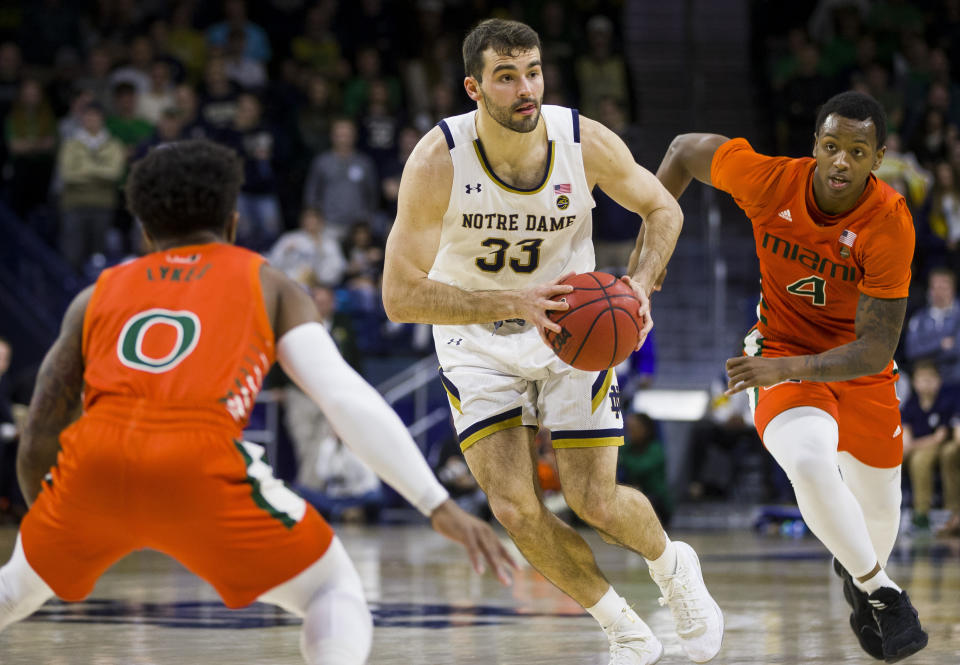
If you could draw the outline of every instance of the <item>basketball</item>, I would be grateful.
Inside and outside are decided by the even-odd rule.
[[[615,276],[602,272],[576,274],[560,283],[574,286],[573,292],[553,298],[569,303],[569,310],[548,312],[548,317],[562,327],[558,335],[547,330],[546,335],[552,348],[560,359],[578,369],[590,371],[604,370],[617,365],[628,357],[639,341],[642,324],[637,314],[639,301],[630,287]]]

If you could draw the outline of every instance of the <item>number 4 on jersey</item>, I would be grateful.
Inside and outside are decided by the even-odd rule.
[[[826,283],[823,278],[816,276],[810,276],[805,278],[798,280],[787,286],[786,289],[789,293],[799,296],[807,297],[811,298],[813,306],[823,306],[826,304],[825,287]]]

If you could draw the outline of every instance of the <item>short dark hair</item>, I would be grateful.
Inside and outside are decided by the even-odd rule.
[[[923,359],[915,362],[912,367],[911,376],[913,376],[918,372],[922,370],[926,370],[933,371],[939,378],[940,372],[938,365],[933,360],[927,359]]]
[[[154,148],[143,158],[133,165],[126,185],[127,203],[129,211],[140,220],[148,234],[154,238],[175,238],[200,230],[209,230],[222,234],[232,216],[243,179],[243,162],[233,150],[206,140],[184,140],[163,144]]]
[[[884,146],[887,134],[886,115],[881,105],[871,96],[861,92],[851,90],[835,95],[822,105],[817,116],[816,127],[816,132],[818,136],[827,118],[832,114],[847,118],[863,121],[868,119],[872,120],[875,128],[878,150]]]
[[[956,282],[956,273],[949,267],[940,265],[942,266],[936,266],[931,269],[928,274],[928,282],[936,275],[947,277],[955,286]]]
[[[466,74],[480,81],[484,65],[483,54],[486,49],[491,48],[499,55],[512,55],[535,48],[542,51],[539,36],[532,28],[525,24],[517,21],[501,19],[487,19],[475,26],[465,37],[462,48],[463,59]]]

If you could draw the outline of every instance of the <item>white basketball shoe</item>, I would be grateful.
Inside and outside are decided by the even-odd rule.
[[[607,636],[610,643],[609,649],[611,658],[608,665],[652,665],[661,659],[663,652],[663,645],[646,624],[636,613],[632,608],[625,608],[615,622],[603,629]]]
[[[720,650],[724,626],[722,612],[707,590],[702,575],[698,558],[694,550],[685,542],[673,541],[677,555],[677,566],[673,575],[659,576],[650,571],[651,576],[660,588],[663,595],[659,600],[660,604],[670,608],[683,649],[692,662],[703,663],[710,661]]]

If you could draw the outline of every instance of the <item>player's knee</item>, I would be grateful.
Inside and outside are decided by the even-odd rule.
[[[488,496],[490,508],[495,517],[506,530],[512,534],[521,533],[527,525],[535,523],[541,519],[544,509],[536,495],[531,492],[529,495],[516,495]]]

